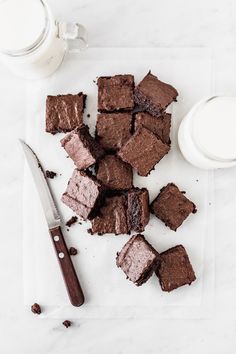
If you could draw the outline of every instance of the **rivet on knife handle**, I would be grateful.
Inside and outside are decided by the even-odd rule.
[[[50,229],[50,232],[54,246],[61,269],[69,297],[71,302],[73,306],[81,306],[84,302],[84,296],[77,276],[66,245],[60,226]]]

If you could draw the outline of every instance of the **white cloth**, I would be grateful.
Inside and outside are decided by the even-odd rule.
[[[137,84],[149,69],[163,81],[173,84],[179,92],[178,102],[172,106],[171,151],[156,167],[147,178],[134,175],[134,185],[148,187],[151,201],[159,192],[160,188],[170,182],[176,183],[196,205],[198,210],[197,214],[191,215],[176,232],[171,231],[153,215],[144,233],[148,241],[160,252],[178,244],[183,244],[188,253],[197,277],[196,281],[190,286],[185,286],[170,293],[162,293],[158,280],[155,275],[143,286],[137,287],[131,282],[125,279],[125,275],[115,264],[116,252],[120,250],[130,236],[92,236],[87,233],[89,222],[71,227],[68,233],[64,228],[64,235],[68,246],[74,246],[79,249],[79,254],[72,258],[85,295],[86,303],[80,308],[72,307],[69,302],[48,232],[47,227],[28,167],[25,170],[24,207],[24,299],[27,305],[37,302],[44,305],[44,317],[83,318],[109,318],[126,317],[201,318],[209,315],[214,298],[214,243],[213,183],[212,174],[193,167],[184,160],[177,147],[177,132],[180,121],[195,102],[211,94],[212,86],[212,65],[210,51],[203,49],[131,49],[93,48],[81,54],[68,57],[55,75],[47,79],[29,84],[26,141],[35,150],[45,169],[56,171],[59,175],[50,182],[62,216],[66,221],[74,213],[59,200],[73,171],[74,165],[60,145],[63,134],[52,135],[45,132],[45,97],[50,94],[75,93],[82,91],[88,95],[85,120],[94,133],[97,104],[97,85],[93,82],[97,76],[124,73],[133,73]]]

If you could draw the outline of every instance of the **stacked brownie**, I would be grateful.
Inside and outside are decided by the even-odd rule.
[[[187,254],[183,246],[179,245],[159,254],[141,234],[150,220],[150,211],[171,229],[175,231],[191,213],[196,213],[196,207],[172,182],[162,189],[149,207],[149,191],[145,188],[138,188],[133,185],[133,169],[141,176],[147,176],[170,150],[170,138],[171,116],[165,109],[175,100],[178,94],[174,87],[161,81],[155,76],[150,71],[135,88],[134,75],[119,75],[99,77],[97,81],[98,91],[98,110],[95,137],[90,134],[89,129],[83,122],[83,114],[87,96],[81,92],[76,95],[69,95],[48,96],[46,111],[46,131],[54,134],[60,132],[67,132],[66,136],[61,140],[61,145],[75,164],[75,169],[62,196],[62,202],[70,208],[83,219],[91,221],[90,234],[102,235],[107,234],[129,234],[133,231],[139,233],[131,238],[117,255],[116,265],[121,268],[129,279],[138,286],[144,284],[154,272],[158,277],[163,291],[170,291],[195,280],[195,275]]]

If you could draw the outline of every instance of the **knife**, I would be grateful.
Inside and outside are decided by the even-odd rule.
[[[45,176],[45,174],[41,163],[37,156],[28,144],[21,140],[20,143],[32,174],[34,182],[40,198],[42,206],[48,226],[51,239],[53,243],[56,254],[67,290],[70,301],[73,306],[81,306],[84,302],[84,296],[77,276],[66,245],[61,228],[61,218],[57,208]]]

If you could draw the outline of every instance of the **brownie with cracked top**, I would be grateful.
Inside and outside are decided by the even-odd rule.
[[[106,198],[104,205],[101,208],[98,216],[95,217],[92,221],[92,226],[88,233],[102,235],[108,233],[112,233],[116,235],[129,233],[126,214],[127,202],[126,197],[123,195],[117,196]]]
[[[134,94],[133,96],[134,88],[134,75],[120,75],[99,77],[97,81],[98,89],[98,112],[111,112],[123,110],[123,111],[132,110],[134,106]]]
[[[172,86],[168,84],[161,81],[149,71],[147,75],[143,79],[137,86],[135,89],[134,94],[135,103],[153,116],[157,116],[161,115],[164,110],[174,101],[176,101],[178,94],[177,90]]]
[[[97,179],[102,182],[105,187],[109,189],[116,190],[126,190],[132,188],[133,184],[133,173],[132,169],[130,165],[124,162],[118,157],[114,155],[107,155],[99,161],[97,168]]]
[[[174,183],[170,183],[166,185],[168,186],[163,187],[158,196],[154,200],[151,205],[151,210],[154,215],[161,220],[172,230],[176,231],[178,227],[180,227],[184,221],[191,213],[195,213],[197,212],[195,204],[188,199],[184,195]]]
[[[133,168],[137,170],[138,174],[142,176],[147,176],[150,172],[161,159],[169,152],[170,148],[169,144],[164,144],[158,137],[149,130],[144,127],[140,127],[118,152],[118,156],[124,161],[130,164]]]
[[[158,266],[160,261],[160,257],[158,253],[148,242],[143,235],[139,234],[131,237],[129,241],[124,245],[122,249],[117,255],[116,261],[117,267],[120,267],[126,275],[128,279],[132,281],[135,285],[139,286],[146,282],[151,276]]]
[[[140,112],[135,115],[135,130],[139,129],[142,125],[143,126],[153,132],[158,138],[162,140],[163,143],[170,144],[170,136],[171,118],[171,114],[165,113],[158,117],[155,117],[146,112]]]
[[[47,96],[46,105],[46,131],[54,134],[60,132],[67,132],[71,131],[77,127],[81,127],[83,124],[83,114],[85,106],[86,99],[86,95],[81,92],[75,95],[70,94],[53,96]]]
[[[169,292],[180,287],[184,285],[190,285],[196,278],[195,274],[186,251],[182,245],[178,245],[160,254],[161,258],[160,265],[156,272],[159,279],[162,290]]]
[[[121,113],[104,113],[98,114],[97,118],[96,129],[96,138],[104,149],[110,151],[116,151],[120,149],[124,144],[131,136],[132,118],[131,113],[127,112],[123,112]]]

